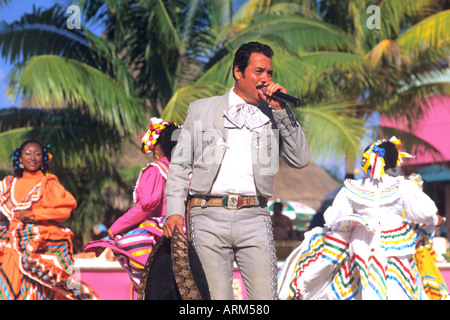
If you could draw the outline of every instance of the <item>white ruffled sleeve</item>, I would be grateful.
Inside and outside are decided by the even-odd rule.
[[[424,223],[432,225],[437,225],[438,221],[438,217],[437,214],[438,210],[433,200],[426,194],[415,184],[411,181],[407,180],[400,181],[400,186],[401,196],[403,201],[403,205],[405,210],[405,218],[410,221],[421,223]]]
[[[342,188],[338,193],[335,198],[332,205],[325,211],[324,215],[325,225],[329,226],[333,224],[340,218],[353,213],[354,212],[351,201],[347,196],[345,188]]]

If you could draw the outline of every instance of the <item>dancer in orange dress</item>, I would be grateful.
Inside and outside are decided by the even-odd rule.
[[[7,176],[0,182],[0,300],[42,300],[65,299],[98,299],[98,295],[86,284],[77,279],[74,275],[73,256],[73,240],[74,236],[71,230],[63,227],[59,224],[69,218],[72,210],[76,208],[76,201],[72,195],[64,189],[55,175],[48,173],[48,167],[51,156],[46,148],[36,141],[29,140],[23,143],[20,148],[14,150],[12,161],[16,176]]]

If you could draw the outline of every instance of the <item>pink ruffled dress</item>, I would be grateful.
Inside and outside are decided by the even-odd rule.
[[[158,239],[163,235],[162,227],[165,220],[166,210],[165,190],[167,175],[169,168],[169,160],[165,157],[158,161],[152,162],[142,169],[136,183],[136,186],[133,194],[134,206],[113,223],[111,230],[115,235],[115,239],[110,239],[108,236],[100,240],[89,242],[85,247],[85,252],[95,252],[98,256],[106,248],[111,248],[122,267],[126,269],[135,288],[137,291],[142,274],[143,269],[149,255]]]

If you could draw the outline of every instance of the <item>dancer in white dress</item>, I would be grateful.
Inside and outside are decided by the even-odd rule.
[[[367,148],[363,155],[362,168],[368,177],[358,180],[347,180],[331,206],[324,214],[325,227],[317,227],[307,233],[303,242],[286,260],[278,275],[279,299],[428,299],[415,258],[416,248],[422,245],[424,238],[431,237],[435,227],[443,225],[446,221],[437,214],[437,209],[433,201],[412,182],[401,177],[393,177],[385,174],[384,170],[396,167],[407,154],[398,151],[396,146],[401,142],[394,137],[388,140],[378,140]],[[445,296],[447,288],[443,286],[442,291]]]

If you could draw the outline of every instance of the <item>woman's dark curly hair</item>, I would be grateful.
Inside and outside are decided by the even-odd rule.
[[[378,145],[378,148],[386,150],[385,151],[384,158],[385,164],[384,169],[395,168],[397,165],[398,158],[399,154],[398,150],[394,143],[390,142],[389,140]],[[368,145],[364,151],[367,151],[370,147],[372,145]]]
[[[399,153],[397,147],[391,142],[387,141],[380,144],[379,147],[385,149],[385,154],[384,158],[385,162],[385,169],[394,168],[397,166],[398,156],[399,158]]]
[[[10,157],[10,161],[13,167],[15,173],[18,177],[22,177],[23,175],[24,169],[20,167],[20,158],[23,150],[27,144],[32,143],[39,145],[42,151],[43,155],[41,171],[45,174],[49,171],[50,156],[49,153],[49,147],[44,147],[40,142],[33,140],[28,140],[24,142],[23,142],[19,148],[14,148],[13,153]]]
[[[159,138],[157,140],[157,144],[160,144],[163,152],[164,152],[164,154],[169,160],[170,161],[173,148],[175,147],[177,143],[178,137],[173,134],[176,130],[181,128],[179,126],[173,123],[170,123],[165,125],[166,127],[161,133]]]

